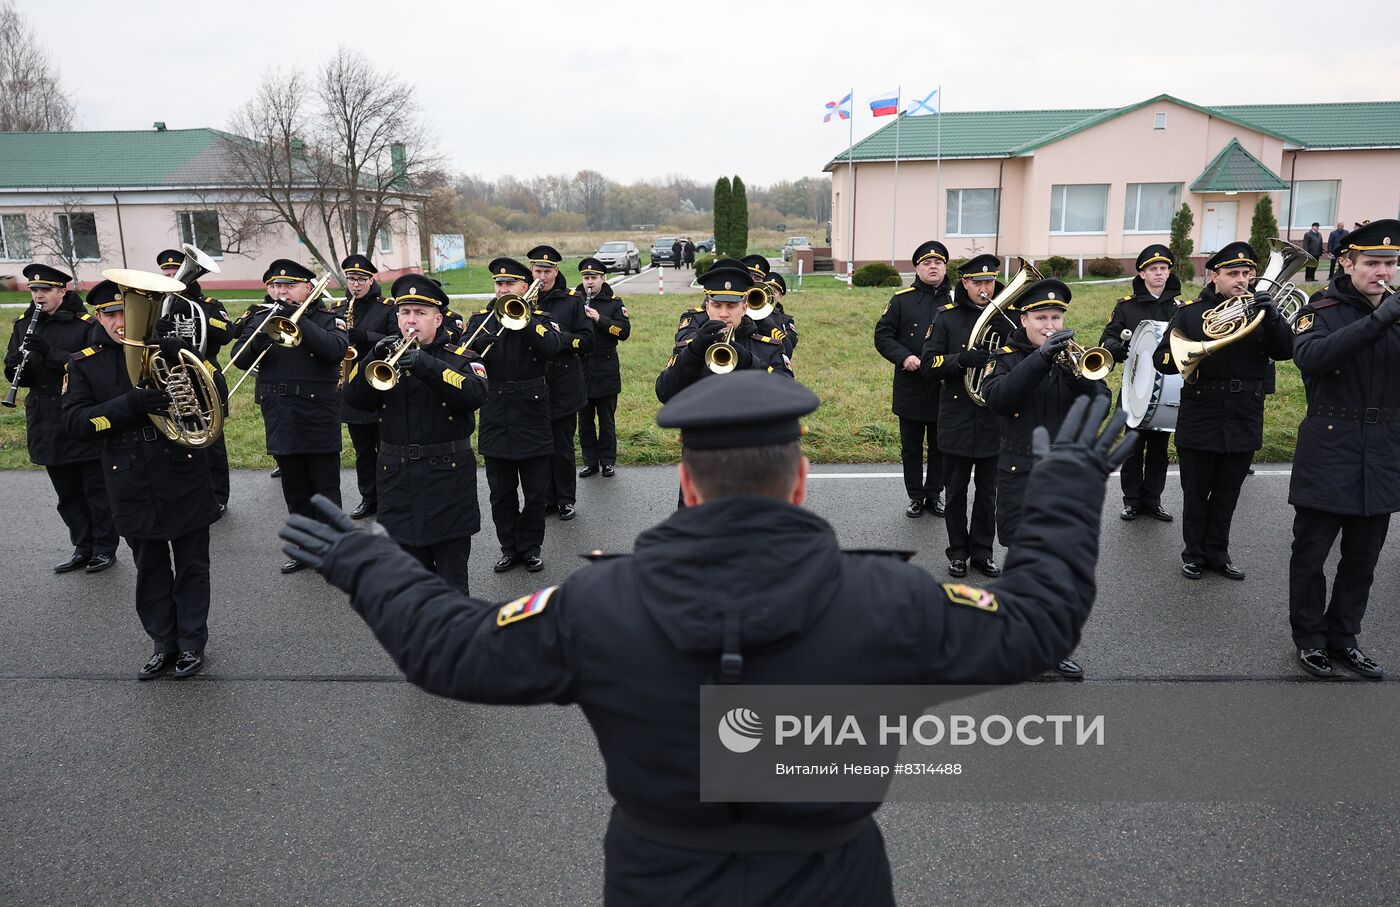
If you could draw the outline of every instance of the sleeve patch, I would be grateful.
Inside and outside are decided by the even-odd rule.
[[[111,428],[110,420],[104,416],[91,418],[90,421],[94,427],[94,431],[100,432]]]
[[[227,328],[227,322],[214,318],[209,318],[208,322],[210,326],[220,329],[224,329]]]
[[[581,341],[579,338],[576,338],[571,341],[571,347],[574,349],[579,349]]]
[[[487,371],[483,363],[477,360],[469,361],[469,366],[474,374],[482,378],[487,378]]]
[[[449,385],[457,389],[461,389],[465,380],[465,376],[449,368],[444,368],[442,375],[443,381]]]
[[[959,583],[943,583],[941,585],[949,602],[956,604],[974,608],[989,613],[995,613],[999,611],[999,605],[994,594],[990,591]]]
[[[620,336],[622,331],[621,326],[613,325],[608,328],[609,333],[613,336]]]
[[[1313,313],[1305,313],[1298,318],[1295,323],[1293,328],[1295,335],[1300,335],[1310,330],[1314,323],[1315,319]]]
[[[504,627],[508,625],[542,613],[551,597],[559,587],[551,586],[544,589],[521,597],[501,607],[498,612],[496,622],[497,627]]]
[[[682,319],[680,324],[680,328],[685,328],[691,324],[692,319],[688,317]]]
[[[934,359],[932,363],[932,368],[939,368],[943,366],[945,357],[941,355],[937,355]]]

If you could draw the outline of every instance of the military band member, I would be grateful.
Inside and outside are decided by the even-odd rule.
[[[996,279],[1001,260],[989,254],[976,256],[964,264],[952,300],[938,308],[920,355],[922,375],[940,383],[937,432],[939,449],[943,459],[943,484],[946,494],[945,524],[948,535],[948,573],[955,577],[966,576],[969,563],[985,576],[994,577],[1002,572],[992,556],[995,539],[996,473],[1000,440],[996,414],[968,398],[963,377],[968,370],[984,370],[992,358],[989,349],[968,347],[972,330],[984,307],[1003,289]],[[973,481],[975,488],[970,523],[967,509],[968,481]]]
[[[205,362],[219,372],[218,353],[233,338],[235,322],[221,301],[204,293],[197,280],[186,282],[186,290],[180,294],[184,299],[174,300],[169,315],[173,318],[194,317],[189,305],[198,305],[202,310],[207,328],[203,348],[198,350]],[[230,495],[230,480],[225,436],[221,434],[206,450],[216,497],[221,513],[226,510]],[[160,252],[157,257],[158,267],[165,276],[174,278],[187,258],[182,250],[167,249]],[[157,325],[158,336],[170,336],[173,328],[171,322]],[[224,418],[229,415],[226,400]]]
[[[478,448],[484,459],[494,526],[502,553],[492,569],[499,574],[523,564],[530,573],[544,569],[541,549],[544,537],[545,507],[554,445],[545,365],[562,350],[564,340],[553,320],[538,307],[529,314],[529,323],[521,330],[506,330],[500,325],[495,302],[471,317],[466,326],[468,340],[476,334],[472,344],[491,376],[486,402],[481,406]],[[512,259],[499,257],[490,263],[497,298],[509,294],[524,296],[531,280],[530,268]]]
[[[773,296],[774,306],[773,320],[784,334],[784,352],[791,363],[799,339],[794,317],[785,311],[784,302],[788,291],[784,276],[775,272],[770,272],[765,280]]]
[[[1183,493],[1183,576],[1198,580],[1207,568],[1233,580],[1243,580],[1247,574],[1233,563],[1229,550],[1230,529],[1236,504],[1255,452],[1262,447],[1265,396],[1275,391],[1275,361],[1292,357],[1292,332],[1271,297],[1251,293],[1250,284],[1257,268],[1255,253],[1247,243],[1234,241],[1206,261],[1211,277],[1197,299],[1179,306],[1153,360],[1160,373],[1173,374],[1180,370],[1170,348],[1171,332],[1180,330],[1189,341],[1207,340],[1202,327],[1204,313],[1239,295],[1254,299],[1266,318],[1254,332],[1206,357],[1195,371],[1195,380],[1182,388],[1175,438]]]
[[[289,319],[309,298],[315,273],[294,261],[279,258],[270,265],[265,283],[270,283],[272,304],[250,308],[241,324],[233,364],[247,370],[265,349],[256,377],[255,400],[262,409],[268,453],[276,459],[288,512],[308,514],[312,495],[319,493],[334,501],[340,501],[340,374],[348,340],[343,319],[314,299],[299,320],[301,343],[289,349],[274,345],[262,327],[272,309]],[[306,566],[292,559],[281,566],[282,574],[294,573]]]
[[[1003,545],[1009,548],[1015,545],[1024,510],[1026,490],[1034,462],[1032,439],[1036,426],[1056,435],[1075,400],[1081,396],[1110,398],[1109,390],[1102,380],[1092,380],[1074,373],[1063,357],[1075,334],[1064,328],[1064,316],[1071,298],[1071,290],[1059,280],[1047,279],[1028,286],[1016,303],[1020,325],[997,352],[993,370],[983,383],[983,394],[989,408],[999,416],[1000,436],[996,506],[997,532]],[[1062,675],[1073,678],[1082,677],[1084,669],[1067,657],[1055,669]]]
[[[120,340],[125,321],[121,288],[106,279],[94,286],[87,296],[102,330],[101,339],[71,357],[62,413],[70,436],[101,444],[102,470],[112,503],[116,528],[131,548],[136,566],[136,610],[154,645],[154,653],[137,674],[139,679],[148,680],[173,668],[175,677],[189,677],[203,669],[210,593],[209,526],[218,519],[219,511],[205,451],[175,444],[150,422],[149,414],[169,412],[170,397],[162,388],[132,386]],[[172,337],[158,341],[165,361],[175,361],[187,342]]]
[[[920,372],[921,353],[934,321],[935,313],[953,302],[952,282],[948,277],[948,250],[942,243],[932,239],[916,247],[911,258],[916,274],[912,285],[894,293],[873,330],[876,351],[894,365],[891,412],[898,418],[904,483],[908,502],[904,515],[913,518],[921,517],[926,509],[943,516],[943,459],[938,447],[938,426],[940,386]]]
[[[371,350],[386,337],[397,333],[394,299],[385,299],[375,278],[377,267],[366,255],[354,254],[340,262],[348,293],[340,316],[346,323],[349,346],[357,353],[354,363],[344,367],[347,374],[354,364],[363,364]],[[380,419],[372,412],[353,406],[346,394],[341,404],[341,417],[347,428],[354,452],[354,459],[360,502],[350,514],[353,519],[364,519],[378,512],[377,471]]]
[[[690,506],[637,537],[632,555],[602,556],[564,581],[503,604],[461,596],[399,551],[391,540],[362,530],[327,504],[323,522],[294,516],[280,532],[292,556],[312,561],[328,581],[342,590],[410,681],[438,695],[487,703],[578,703],[594,730],[615,804],[604,841],[604,901],[611,906],[709,903],[893,905],[891,871],[870,803],[734,804],[700,802],[697,686],[714,683],[807,684],[1015,683],[1050,667],[1074,647],[1095,596],[1094,569],[1105,480],[1119,458],[1107,448],[1122,426],[1121,416],[1102,440],[1094,437],[1107,403],[1071,412],[1053,450],[1036,467],[1018,541],[1002,580],[989,589],[938,582],[899,553],[842,552],[831,525],[803,507],[809,467],[800,449],[800,417],[817,408],[817,396],[794,381],[741,370],[693,385],[660,411],[658,424],[681,430],[680,480]],[[716,606],[716,590],[743,589],[729,610]],[[773,570],[774,532],[792,570]]]
[[[753,321],[748,316],[745,294],[753,285],[752,274],[743,263],[735,259],[719,259],[698,279],[705,291],[704,309],[705,320],[682,329],[675,350],[656,382],[657,397],[663,404],[680,391],[711,374],[705,360],[706,352],[721,339],[724,332],[732,328],[731,344],[737,353],[736,370],[755,369],[793,376],[784,355],[781,340],[759,333]]]
[[[1400,220],[1376,220],[1349,235],[1340,258],[1343,272],[1303,308],[1295,322],[1294,359],[1304,379],[1309,409],[1300,427],[1289,498],[1296,511],[1289,576],[1291,630],[1301,664],[1310,675],[1332,677],[1334,658],[1365,678],[1380,679],[1384,670],[1357,645],[1378,558],[1386,539],[1391,514],[1400,510],[1400,295],[1395,291],[1400,250]],[[1341,553],[1329,603],[1324,566],[1339,532]]]
[[[578,429],[585,467],[578,475],[583,479],[601,472],[604,477],[614,477],[617,452],[615,415],[621,384],[618,344],[629,339],[631,328],[627,308],[605,280],[606,270],[602,262],[590,257],[580,262],[581,283],[574,293],[583,298],[583,313],[593,323],[594,339],[592,352],[583,359],[588,397]]]
[[[476,353],[451,341],[443,319],[449,301],[441,288],[421,275],[409,274],[396,279],[392,291],[396,315],[395,335],[381,337],[352,368],[345,395],[349,404],[376,417],[378,424],[379,523],[400,546],[453,588],[468,593],[468,565],[472,536],[480,529],[475,456],[470,442],[475,412],[487,398],[486,371]],[[397,362],[397,382],[388,390],[377,389],[370,381],[369,363],[385,359],[404,337],[422,338],[420,344],[405,351]]]
[[[27,447],[31,462],[44,467],[57,496],[57,510],[69,532],[73,553],[52,569],[60,575],[82,569],[92,574],[113,566],[118,540],[100,462],[101,446],[93,440],[70,437],[65,427],[60,403],[65,371],[70,355],[86,346],[96,326],[77,293],[67,288],[72,278],[56,268],[36,263],[22,269],[31,297],[31,306],[14,323],[5,360],[5,376],[15,387],[28,389],[24,403]]]
[[[787,319],[778,309],[775,296],[773,312],[761,319],[755,320],[756,332],[781,342],[784,354],[788,359],[789,369],[791,365],[791,352],[794,346],[789,340],[785,331]],[[739,260],[748,268],[755,286],[762,285],[771,295],[774,291],[771,282],[772,275],[771,264],[765,256],[755,254],[746,256]]]
[[[557,511],[562,521],[572,520],[576,513],[577,474],[574,443],[579,412],[587,403],[586,379],[581,359],[592,351],[594,336],[592,321],[584,314],[582,297],[574,294],[559,271],[560,252],[545,244],[530,250],[528,256],[533,278],[543,282],[537,305],[557,327],[563,342],[560,352],[547,363],[553,453],[550,460],[550,478],[546,501],[546,512]]]
[[[1137,275],[1132,284],[1133,292],[1119,299],[1098,344],[1111,352],[1116,362],[1125,362],[1129,353],[1129,341],[1123,338],[1123,331],[1132,332],[1144,320],[1170,322],[1175,313],[1181,288],[1180,281],[1172,271],[1173,261],[1169,247],[1154,243],[1142,250],[1136,258]],[[1124,464],[1120,478],[1124,506],[1120,513],[1121,520],[1132,521],[1142,514],[1163,522],[1172,522],[1173,516],[1161,506],[1161,496],[1167,479],[1169,432],[1146,430],[1135,432],[1141,440]]]

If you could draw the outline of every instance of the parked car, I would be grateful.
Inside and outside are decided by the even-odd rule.
[[[788,237],[784,244],[782,256],[784,261],[790,261],[794,250],[810,250],[812,247],[807,237],[801,236]]]
[[[641,256],[637,246],[632,241],[611,241],[601,245],[594,256],[601,261],[608,272],[620,271],[625,274],[632,273],[640,273]]]
[[[696,243],[697,252],[703,252],[711,254],[715,254],[716,243],[716,239],[713,237]]]
[[[672,246],[679,238],[675,236],[659,237],[653,244],[650,251],[650,265],[655,268],[660,264],[675,264],[675,258]]]

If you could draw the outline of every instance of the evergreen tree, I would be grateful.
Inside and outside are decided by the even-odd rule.
[[[747,254],[749,229],[746,188],[741,178],[735,174],[732,183],[732,191],[730,203],[731,235],[735,258],[742,257]]]
[[[1270,196],[1264,193],[1260,198],[1254,210],[1249,243],[1261,263],[1267,259],[1270,249],[1270,241],[1278,237],[1279,231]]]
[[[1190,236],[1194,225],[1194,218],[1189,205],[1184,203],[1172,219],[1169,247],[1174,261],[1174,267],[1178,277],[1183,283],[1192,280],[1194,276],[1194,266],[1190,257],[1194,248],[1194,243]]]
[[[730,240],[730,230],[731,226],[730,209],[732,197],[732,191],[729,177],[720,177],[715,184],[713,204],[713,230],[716,243],[716,255],[722,257],[728,255]]]

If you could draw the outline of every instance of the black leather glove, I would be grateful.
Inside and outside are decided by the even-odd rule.
[[[980,368],[986,365],[991,359],[991,352],[984,348],[979,347],[961,351],[957,357],[957,365],[965,369]]]
[[[1141,432],[1128,432],[1126,436],[1114,443],[1126,425],[1127,415],[1121,408],[1100,432],[1099,427],[1110,406],[1110,396],[1097,395],[1092,398],[1081,396],[1075,399],[1065,417],[1052,447],[1047,430],[1043,426],[1035,427],[1032,438],[1032,452],[1038,461],[1049,456],[1073,458],[1096,470],[1101,476],[1106,477],[1123,464],[1141,440]]]
[[[368,344],[368,333],[361,327],[357,325],[348,331],[348,336],[350,344],[358,349]]]
[[[1046,338],[1039,349],[1039,353],[1047,362],[1051,362],[1069,346],[1075,334],[1074,329],[1062,329]]]
[[[164,337],[173,335],[176,331],[176,325],[173,316],[162,316],[157,320],[155,328],[155,333],[157,337]]]
[[[1383,299],[1372,316],[1379,322],[1387,326],[1400,322],[1400,292],[1395,292]]]
[[[702,354],[718,341],[721,334],[727,327],[724,323],[716,319],[710,319],[702,324],[697,330],[690,344],[697,352]]]
[[[745,346],[736,346],[737,359],[736,364],[736,369],[748,369],[752,367],[754,359],[752,354]]]
[[[186,341],[179,337],[167,336],[161,338],[158,343],[161,354],[167,364],[173,366],[179,358],[181,350],[193,348]]]
[[[169,394],[162,390],[154,388],[133,388],[126,393],[126,399],[132,412],[139,415],[148,414],[164,414],[168,413],[171,400]]]
[[[391,335],[380,339],[374,346],[368,358],[368,361],[374,361],[384,359],[389,355],[399,338]]]
[[[310,501],[321,519],[316,519],[296,514],[290,515],[278,534],[284,542],[282,550],[291,557],[319,571],[324,567],[328,553],[340,542],[353,533],[362,532],[381,535],[387,534],[377,523],[366,529],[360,528],[338,507],[323,495],[315,494]]]
[[[176,315],[184,317],[192,314],[191,303],[184,299],[178,298],[172,301],[168,314],[173,316]]]
[[[750,318],[742,318],[733,335],[737,338],[746,338],[754,334],[757,329],[757,325]]]
[[[399,360],[399,366],[404,373],[411,374],[421,379],[427,378],[435,371],[434,366],[436,361],[430,354],[418,349],[408,349]]]
[[[1276,323],[1281,316],[1276,302],[1273,297],[1265,293],[1256,293],[1254,297],[1254,305],[1258,311],[1262,311],[1266,313],[1266,323]]]
[[[31,356],[40,359],[47,358],[52,348],[48,341],[41,337],[34,335],[27,340],[24,345],[29,349]]]

